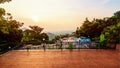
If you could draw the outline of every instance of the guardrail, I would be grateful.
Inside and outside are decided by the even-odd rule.
[[[21,45],[22,47],[22,43],[17,43],[12,42],[8,43],[0,44],[2,47],[6,45],[11,45],[16,44],[16,46],[15,46],[11,48],[11,47],[4,50],[0,52],[0,54],[2,54],[12,50],[14,50],[20,47]]]

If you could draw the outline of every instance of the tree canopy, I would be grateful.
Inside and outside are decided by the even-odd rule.
[[[3,3],[13,1],[11,0],[0,0],[0,3]]]
[[[2,8],[0,8],[0,43],[5,42],[6,42],[7,45],[3,45],[5,46],[1,45],[0,48],[1,50],[1,47],[3,51],[5,49],[6,51],[9,47],[13,47],[17,45],[15,44],[21,42],[23,36],[22,32],[23,31],[19,28],[23,26],[23,23],[22,23],[18,21],[13,19],[12,15],[10,13],[6,13],[6,11]]]
[[[119,31],[120,33],[120,26],[118,26],[120,22],[120,11],[116,11],[118,12],[115,12],[113,16],[104,18],[102,19],[95,19],[95,18],[91,21],[88,20],[88,18],[86,18],[83,24],[81,25],[83,26],[77,27],[77,28],[75,32],[74,31],[74,36],[77,37],[81,37],[82,36],[86,37],[95,38],[99,37],[101,34],[101,33],[105,33],[107,38],[119,36],[120,37],[119,33],[120,35]]]
[[[43,42],[47,42],[49,39],[48,35],[45,33],[41,33],[44,28],[42,28],[38,26],[34,25],[35,26],[28,26],[31,28],[26,30],[23,32],[23,40],[24,42],[28,42],[33,41],[42,43]],[[44,39],[44,40],[43,41],[43,39]]]

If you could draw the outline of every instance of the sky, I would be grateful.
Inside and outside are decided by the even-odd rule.
[[[101,18],[108,17],[112,16],[115,12],[120,10],[120,0],[12,0],[12,1],[8,3],[0,4],[0,7],[4,8],[6,11],[7,12],[11,13],[14,18],[15,19],[19,21],[24,23],[24,27],[28,27],[30,25],[36,25],[40,27],[44,28],[44,32],[50,32],[67,31],[75,31],[77,27],[81,26],[87,16],[91,21],[94,18]]]

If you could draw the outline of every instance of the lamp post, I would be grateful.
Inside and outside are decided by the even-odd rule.
[[[80,39],[78,41],[78,45],[79,47],[78,47],[80,51]]]
[[[61,45],[60,46],[62,52],[62,39],[60,39],[60,41]]]
[[[43,37],[43,43],[44,53],[46,49],[45,43],[45,39]]]

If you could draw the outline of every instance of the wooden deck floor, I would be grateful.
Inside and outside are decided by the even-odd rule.
[[[74,50],[71,52],[68,50],[63,50],[62,52],[59,50],[48,50],[45,52],[42,50],[32,50],[28,52],[25,50],[14,50],[10,52],[6,53],[2,55],[0,55],[0,68],[120,68],[120,50],[98,50],[92,49],[94,50],[90,49],[85,49],[78,51],[79,50]]]
[[[0,55],[0,68],[120,68],[120,51],[119,49],[115,50],[106,50],[98,49],[100,50],[92,49],[81,49],[83,50],[78,51],[80,50],[74,50],[71,52],[68,50],[62,50],[64,51],[56,50],[48,50],[45,52],[42,50],[31,50],[28,52],[25,50],[14,50],[9,52],[2,55]]]

